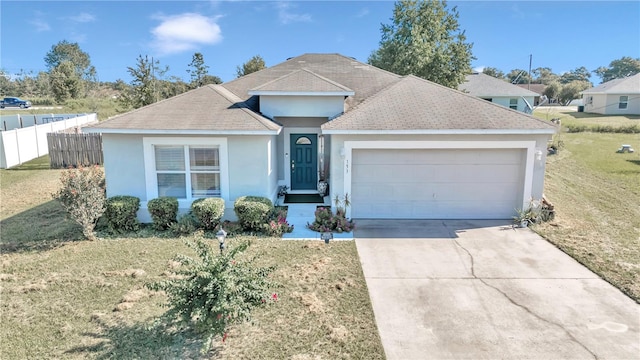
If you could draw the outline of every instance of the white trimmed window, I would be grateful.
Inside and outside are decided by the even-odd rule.
[[[219,152],[217,147],[187,146],[155,145],[154,149],[158,196],[169,196],[184,199],[206,197],[220,197],[220,177]]]
[[[516,98],[511,98],[509,102],[509,106],[511,110],[512,109],[517,110],[518,108],[518,99]]]
[[[173,197],[190,202],[198,198],[209,197],[219,197],[228,198],[228,173],[226,163],[226,139],[214,138],[210,139],[150,138],[144,138],[145,158],[145,174],[147,181],[147,193],[148,199],[164,196]]]
[[[619,99],[619,103],[618,108],[621,109],[627,109],[628,103],[628,96],[620,96]]]

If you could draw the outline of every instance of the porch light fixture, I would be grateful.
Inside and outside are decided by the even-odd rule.
[[[345,157],[345,148],[343,147],[341,147],[339,151],[340,156],[343,160]]]
[[[216,238],[217,238],[219,242],[220,254],[222,255],[225,248],[225,241],[227,234],[222,228],[216,233]]]

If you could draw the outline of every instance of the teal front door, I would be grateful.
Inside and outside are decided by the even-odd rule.
[[[291,161],[290,168],[291,174],[291,190],[317,190],[317,134],[290,134],[290,147]]]

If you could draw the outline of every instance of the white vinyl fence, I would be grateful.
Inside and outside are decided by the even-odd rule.
[[[39,125],[31,126],[0,132],[0,168],[5,169],[15,166],[44,155],[48,154],[47,133],[51,133],[64,130],[70,128],[80,126],[97,121],[97,114],[90,114],[80,115],[75,117],[57,121],[47,122]],[[53,119],[58,115],[52,115]]]

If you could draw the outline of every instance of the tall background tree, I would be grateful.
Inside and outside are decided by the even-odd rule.
[[[563,73],[560,77],[560,81],[562,84],[566,84],[570,83],[574,81],[578,81],[590,83],[589,79],[591,78],[591,73],[586,67],[582,66],[570,71]]]
[[[507,79],[510,83],[515,84],[525,84],[530,83],[531,78],[529,74],[526,70],[520,69],[512,69],[506,76]]]
[[[267,67],[264,60],[260,55],[256,55],[246,62],[241,66],[237,66],[236,70],[236,74],[238,78],[263,69]]]
[[[192,89],[209,84],[218,84],[223,83],[219,77],[208,74],[208,70],[209,66],[205,65],[204,58],[201,53],[194,53],[191,63],[187,65],[189,67],[186,71],[190,74],[191,80],[189,86]]]
[[[44,61],[50,75],[56,75],[55,79],[51,76],[51,88],[57,100],[64,100],[67,98],[77,98],[85,96],[84,89],[89,88],[87,82],[96,82],[97,74],[95,68],[91,63],[89,55],[81,49],[78,43],[71,43],[65,40],[63,40],[52,46],[51,50],[45,55]],[[77,86],[77,89],[70,89],[69,86]],[[56,89],[55,86],[61,86],[64,88]]]
[[[159,81],[169,69],[168,67],[161,68],[159,60],[150,59],[146,54],[145,56],[139,55],[137,59],[137,63],[135,67],[127,67],[127,70],[133,79],[130,83],[130,88],[121,94],[120,102],[126,109],[137,108],[151,104],[159,100],[159,95],[161,92]]]
[[[532,83],[543,84],[548,85],[553,82],[559,80],[559,76],[553,73],[552,69],[548,67],[539,67],[532,70],[533,77],[532,79]]]
[[[500,79],[504,79],[505,75],[504,72],[496,68],[492,67],[485,67],[482,71],[483,74],[487,75]]]
[[[623,78],[634,75],[640,73],[640,58],[625,57],[615,60],[610,63],[608,67],[603,66],[599,67],[595,70],[593,72],[602,79],[602,82],[607,82],[614,79]]]
[[[446,1],[436,0],[423,1],[415,0],[401,0],[395,3],[391,24],[382,24],[381,29],[382,35],[379,48],[370,55],[368,62],[372,65],[402,75],[412,74],[454,89],[465,80],[465,76],[471,72],[472,44],[466,42],[465,32],[460,30],[458,22],[459,15],[455,6],[449,11]]]

